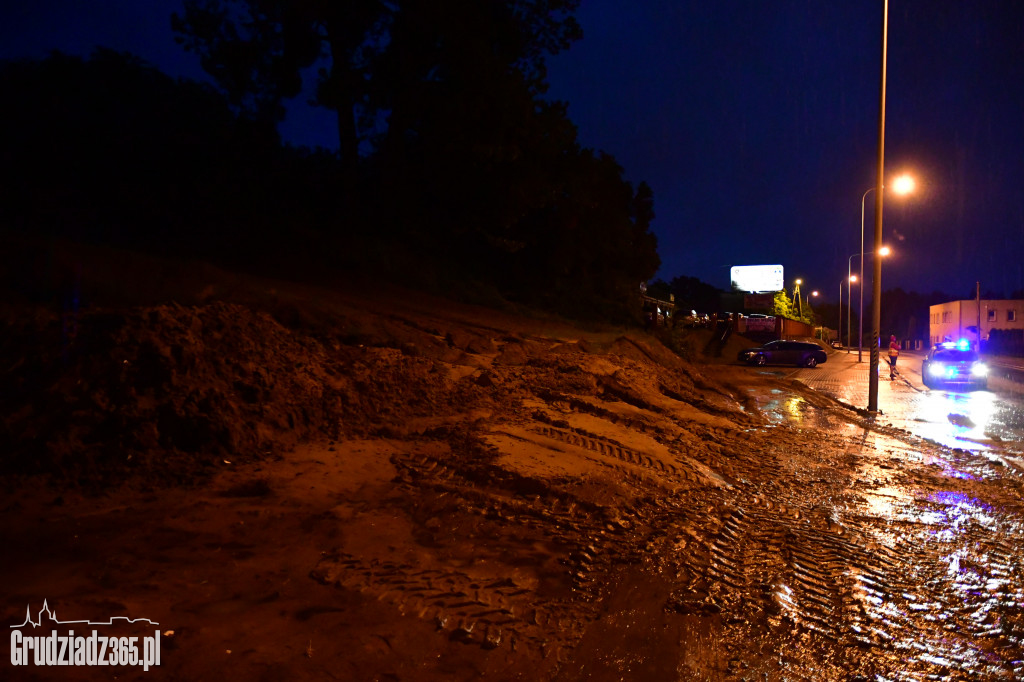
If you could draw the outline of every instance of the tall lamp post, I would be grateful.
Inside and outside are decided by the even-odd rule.
[[[864,228],[865,200],[868,193],[876,189],[873,187],[866,190],[862,196],[861,227],[860,258],[860,269],[859,278],[862,285],[860,288],[859,314],[858,355],[858,362],[862,361],[863,320],[863,304],[864,260]]]
[[[877,162],[874,245],[874,250],[877,254],[882,247],[883,227],[884,149],[887,58],[888,0],[884,0],[881,43],[881,61],[879,111],[879,130]],[[869,390],[867,411],[874,413],[878,408],[878,378],[881,294],[881,258],[875,258],[873,270],[872,332],[871,358],[869,372]],[[902,183],[903,191],[908,192],[913,189],[913,180],[905,179]],[[863,285],[861,291],[863,296]]]
[[[840,280],[839,285],[839,298],[838,321],[838,341],[842,343],[842,289],[843,280]]]
[[[848,294],[848,316],[846,349],[849,354],[851,344],[852,332],[852,283],[858,282],[858,276],[852,273],[852,258],[859,254],[852,254],[848,260],[848,275],[846,279]],[[840,301],[841,299],[841,294],[842,280],[840,283]],[[840,307],[840,317],[841,315],[841,305]],[[841,318],[840,323],[841,326]]]
[[[860,285],[860,281],[856,275],[850,275],[848,279],[848,299],[849,303],[848,308],[848,327],[847,331],[848,337],[848,350],[850,345],[850,338],[852,331],[852,327],[850,323],[850,318],[852,310],[852,300],[851,291],[852,283],[856,281]]]
[[[858,362],[862,361],[863,318],[863,285],[861,289],[859,316]],[[862,285],[863,279],[852,273],[852,259],[859,255],[855,253],[848,258],[848,280],[851,284],[860,282]],[[850,289],[848,286],[848,298],[850,302],[848,309],[848,336],[852,331],[852,324],[850,323],[849,316],[852,306],[852,297],[850,297]],[[877,255],[884,257],[890,255],[891,251],[888,246],[884,246],[877,250]],[[865,254],[861,252],[861,268],[863,271],[863,259]],[[871,256],[875,254],[869,253],[865,255]]]

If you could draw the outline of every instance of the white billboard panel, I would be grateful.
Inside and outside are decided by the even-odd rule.
[[[747,292],[771,292],[784,290],[783,265],[753,265],[751,266],[732,266],[731,271],[731,283],[734,288]]]

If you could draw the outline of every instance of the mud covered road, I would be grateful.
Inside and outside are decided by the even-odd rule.
[[[118,679],[371,680],[917,680],[1020,679],[1024,676],[1021,476],[1014,453],[952,448],[864,416],[792,379],[758,373],[694,351],[687,362],[644,333],[575,328],[561,323],[422,298],[386,299],[314,291],[201,281],[172,307],[123,306],[117,316],[75,320],[85,339],[115,338],[117,370],[65,358],[60,377],[74,376],[77,402],[49,423],[29,406],[16,415],[40,434],[53,434],[49,477],[8,473],[0,524],[4,621],[16,626],[45,599],[66,619],[119,615],[152,619],[162,631],[163,660],[156,670],[117,668]],[[85,490],[58,474],[108,421],[81,416],[108,408],[117,382],[128,427],[173,407],[180,419],[148,425],[147,438],[117,441],[140,450],[118,483]],[[220,386],[204,427],[220,444],[183,453],[181,436],[193,419],[174,392]],[[4,661],[2,677],[14,679],[97,679],[94,669],[13,667]],[[139,379],[131,370],[141,356],[158,368]],[[131,346],[135,321],[147,329],[145,345]],[[154,483],[170,466],[180,484]],[[40,312],[34,338],[44,338],[48,318]],[[260,432],[259,448],[244,449],[248,432]],[[111,450],[92,450],[83,467]],[[227,382],[225,370],[250,373]],[[46,367],[46,355],[25,361]]]

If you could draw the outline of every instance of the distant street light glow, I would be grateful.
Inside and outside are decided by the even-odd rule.
[[[891,250],[888,246],[884,246],[880,248],[878,252],[880,256],[887,256],[891,254]]]

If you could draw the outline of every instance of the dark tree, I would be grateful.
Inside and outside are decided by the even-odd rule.
[[[331,220],[340,167],[334,154],[282,148],[273,129],[236,118],[222,95],[207,85],[172,79],[134,57],[100,49],[90,60],[56,54],[44,60],[0,64],[0,88],[8,104],[0,109],[0,181],[6,189],[0,196],[0,225],[26,233],[59,235],[82,241],[110,243],[155,251],[252,264],[256,259],[276,265],[284,261],[282,245],[292,252],[301,250],[305,239],[324,233]]]
[[[232,104],[258,120],[279,121],[283,112],[281,102],[301,93],[303,70],[319,64],[316,103],[337,112],[340,152],[344,163],[354,167],[362,135],[357,123],[361,117],[372,123],[389,111],[388,136],[393,139],[412,133],[425,114],[429,118],[469,111],[483,114],[471,99],[485,100],[506,85],[491,78],[521,77],[534,94],[544,91],[544,56],[566,48],[581,32],[572,14],[579,0],[399,0],[390,3],[374,0],[185,0],[183,14],[173,16],[172,25],[182,45],[200,55],[202,65],[227,92]]]
[[[680,276],[672,279],[670,283],[672,292],[676,297],[676,304],[678,310],[695,310],[701,314],[710,314],[718,311],[721,290],[694,277]]]
[[[184,0],[184,13],[172,15],[172,27],[183,47],[200,55],[202,66],[224,90],[238,111],[256,120],[277,123],[283,116],[282,100],[296,97],[302,90],[302,73],[306,69],[320,63],[316,103],[337,112],[340,155],[347,166],[355,166],[360,135],[356,123],[356,109],[367,97],[366,85],[373,56],[383,40],[381,33],[388,19],[389,6],[377,0],[348,0],[341,2],[326,0]]]
[[[186,0],[184,12],[172,20],[181,42],[200,57],[220,89],[171,79],[132,57],[103,52],[89,62],[64,57],[3,67],[0,85],[12,104],[0,111],[8,137],[0,147],[10,196],[0,206],[8,225],[19,223],[156,249],[174,245],[181,253],[227,255],[276,267],[308,257],[337,266],[371,267],[379,276],[412,276],[427,284],[441,282],[446,290],[484,290],[582,317],[627,317],[638,314],[636,289],[659,268],[656,239],[649,229],[655,214],[650,186],[626,182],[622,167],[607,153],[581,148],[565,103],[546,101],[546,56],[568,47],[581,33],[572,14],[579,0],[351,0]],[[340,154],[282,147],[275,130],[285,100],[301,91],[306,68],[320,66],[317,102],[338,112]]]

